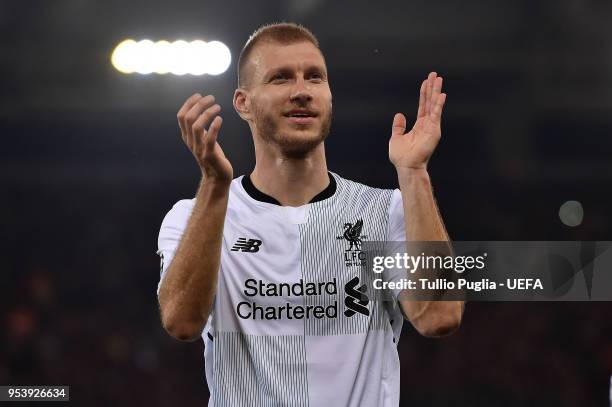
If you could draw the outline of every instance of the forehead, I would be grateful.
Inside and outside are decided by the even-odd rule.
[[[255,76],[263,75],[271,70],[282,67],[292,67],[298,69],[304,69],[313,66],[318,66],[325,70],[325,62],[320,50],[310,42],[305,41],[292,44],[281,44],[274,42],[265,42],[257,45],[253,52],[250,61],[254,70]]]

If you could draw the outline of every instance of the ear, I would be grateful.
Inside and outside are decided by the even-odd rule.
[[[250,104],[248,92],[245,88],[239,88],[235,90],[233,98],[233,104],[234,108],[241,118],[246,121],[250,121],[251,117]]]

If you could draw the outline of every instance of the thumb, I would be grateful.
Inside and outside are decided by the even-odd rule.
[[[393,120],[392,131],[392,137],[395,136],[402,135],[405,133],[406,127],[406,120],[405,116],[401,113],[396,113]]]

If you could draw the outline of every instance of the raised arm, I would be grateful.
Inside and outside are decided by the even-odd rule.
[[[399,112],[394,117],[389,149],[390,159],[396,168],[402,197],[407,240],[419,242],[428,241],[439,241],[450,242],[434,198],[432,187],[427,169],[427,164],[441,137],[441,116],[446,97],[442,90],[442,79],[433,71],[421,85],[419,106],[416,121],[412,129],[406,134],[406,117]],[[461,301],[409,301],[400,297],[400,304],[404,313],[418,331],[425,336],[443,336],[454,332],[460,324],[465,303]]]
[[[194,94],[185,103],[178,112],[177,116],[183,140],[195,157],[203,176],[196,195],[195,204],[184,233],[171,263],[160,285],[159,296],[162,323],[167,332],[176,339],[190,341],[198,339],[206,322],[212,306],[216,291],[221,252],[222,236],[229,195],[229,188],[233,175],[233,169],[216,140],[221,126],[220,106],[214,103],[214,97],[210,95],[203,97],[199,94]]]

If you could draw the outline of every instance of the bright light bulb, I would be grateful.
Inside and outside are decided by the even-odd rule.
[[[153,73],[162,74],[171,73],[175,75],[202,75],[206,74],[217,75],[226,71],[231,62],[231,54],[229,48],[219,41],[206,42],[201,40],[196,40],[188,43],[182,39],[171,43],[165,40],[154,42],[148,39],[137,42],[131,39],[127,39],[118,44],[111,56],[111,62],[116,69],[123,73],[133,73],[148,74]]]
[[[190,63],[189,69],[189,73],[193,75],[203,75],[207,73],[208,47],[206,42],[200,40],[196,40],[189,44],[189,53],[190,57],[189,59]]]
[[[137,55],[137,60],[138,62],[136,72],[142,74],[149,74],[155,71],[155,66],[154,68],[155,61],[156,47],[154,42],[150,40],[143,40],[138,42]]]
[[[170,59],[169,66],[169,72],[175,75],[184,75],[188,73],[189,69],[188,62],[189,64],[189,46],[187,42],[182,40],[179,40],[171,43]]]
[[[218,75],[226,71],[229,66],[231,62],[231,53],[228,47],[224,44],[218,41],[212,41],[207,44],[208,51],[207,55],[208,59],[207,69],[207,73],[213,75]]]
[[[137,43],[131,39],[127,39],[118,44],[114,50],[111,57],[111,61],[114,67],[119,71],[127,74],[135,72],[135,66],[134,53]]]
[[[155,43],[154,67],[153,71],[158,74],[166,74],[170,72],[171,68],[171,60],[172,56],[171,43],[167,41],[163,40]]]

